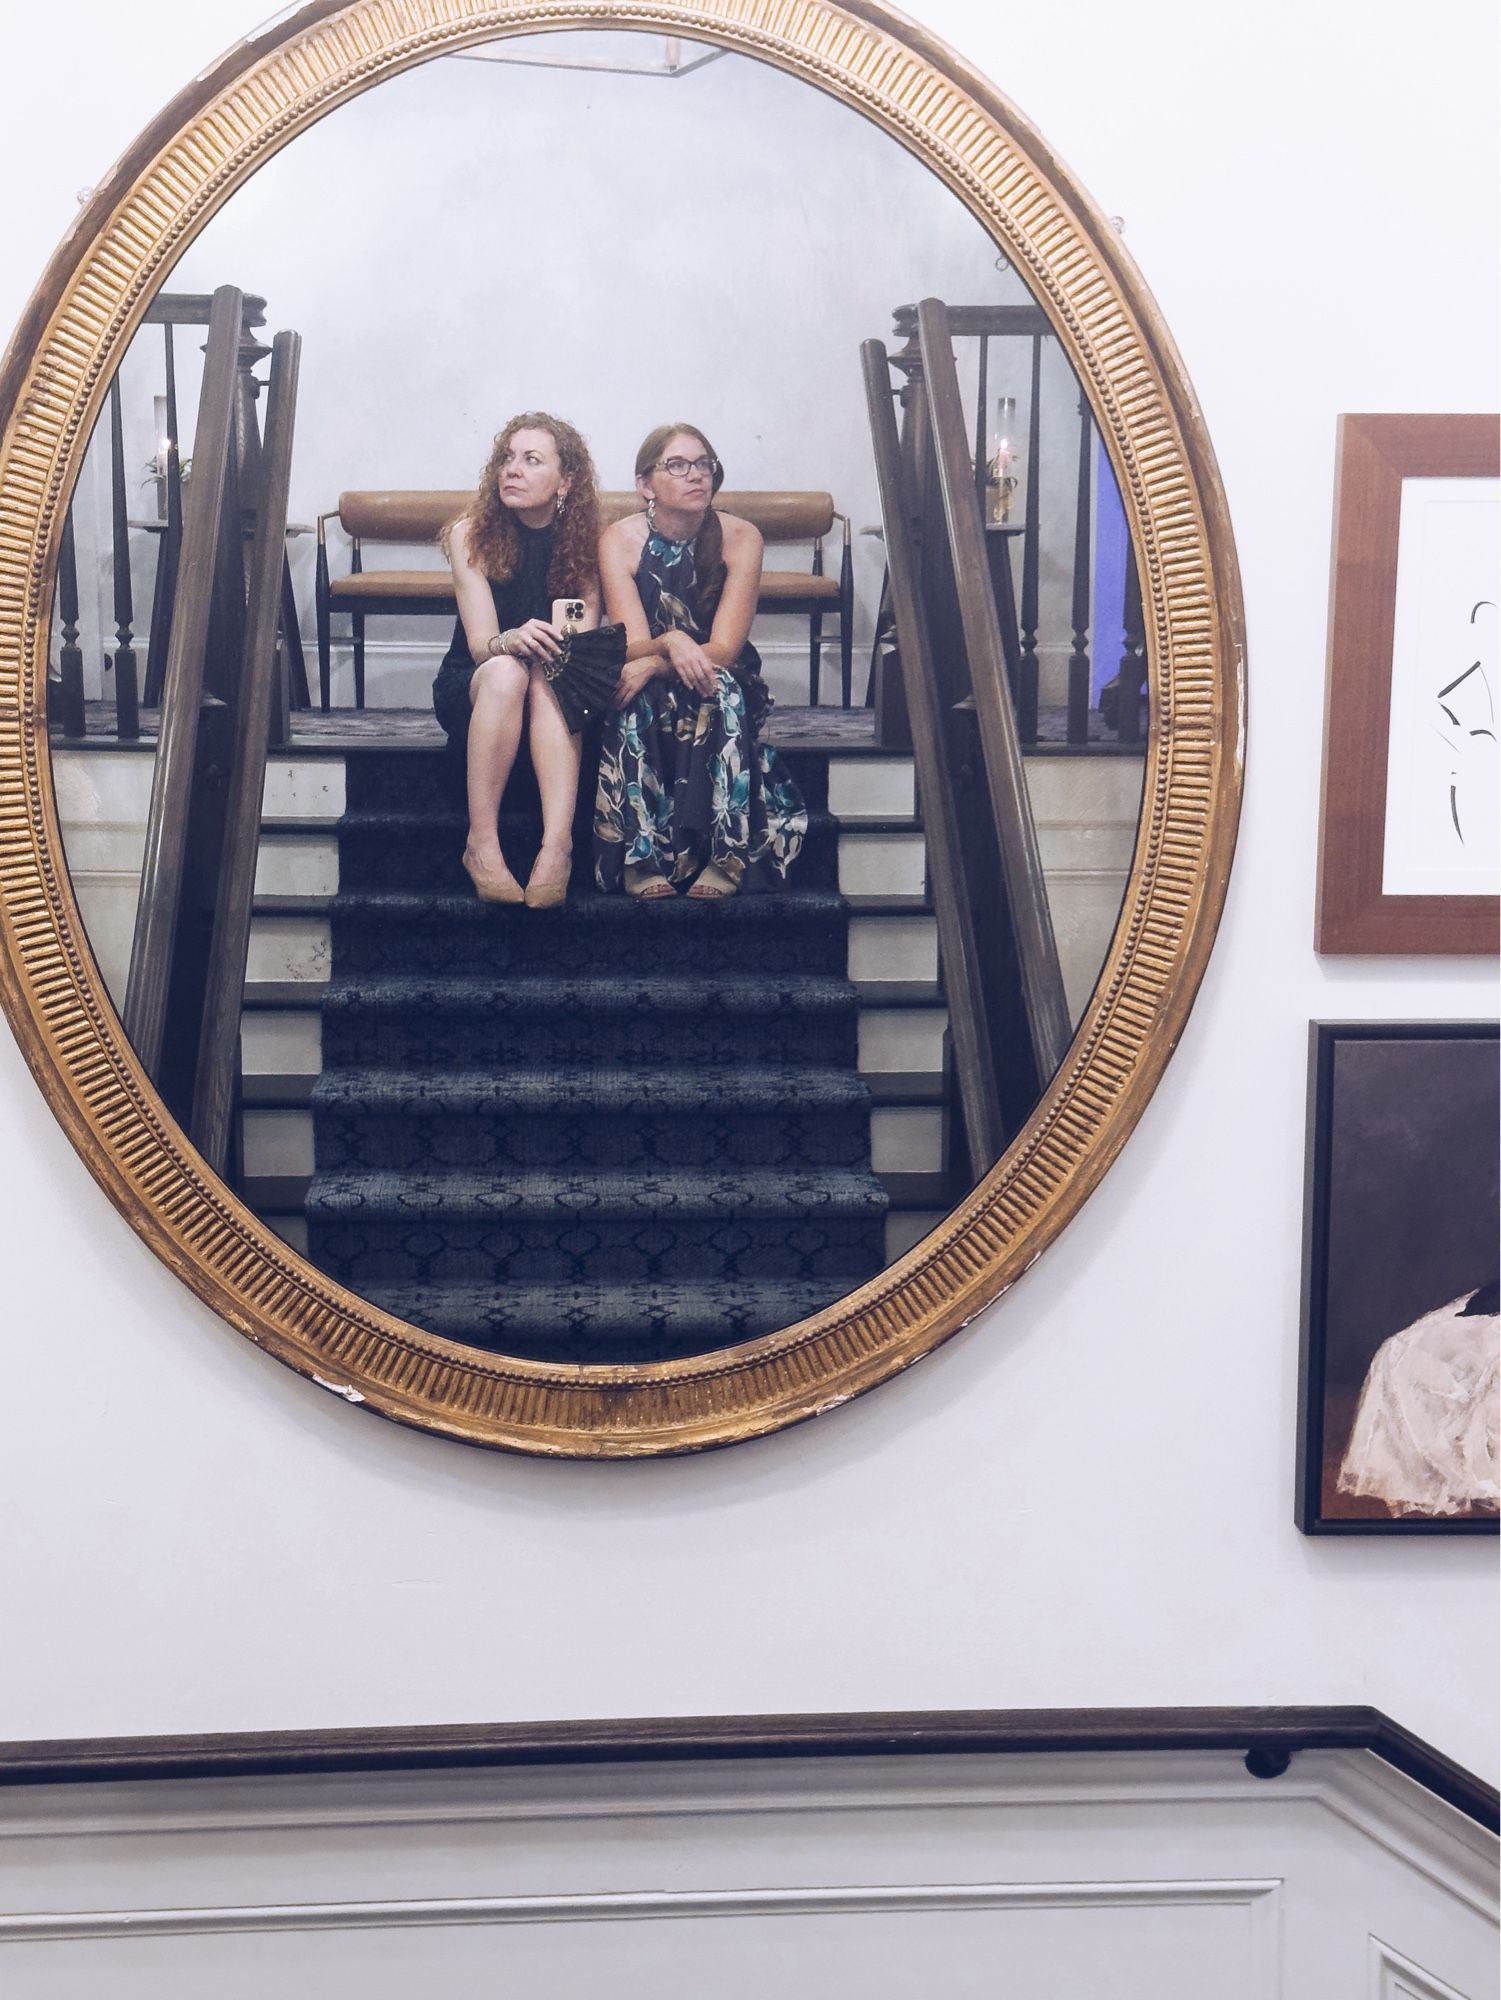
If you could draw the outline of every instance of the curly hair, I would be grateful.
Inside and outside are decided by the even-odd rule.
[[[548,590],[556,596],[578,596],[596,579],[598,563],[599,513],[596,471],[585,439],[570,423],[544,412],[532,411],[514,415],[497,434],[474,495],[463,515],[445,528],[440,539],[445,556],[451,555],[451,535],[460,522],[467,524],[469,561],[488,579],[501,583],[514,574],[521,549],[514,519],[500,499],[498,478],[513,437],[523,429],[541,430],[553,438],[569,489],[560,514],[548,572]]]
[[[679,434],[697,438],[714,467],[711,479],[711,501],[695,543],[695,563],[698,581],[698,618],[706,628],[711,624],[727,579],[727,568],[723,556],[723,530],[712,500],[723,484],[725,470],[712,444],[698,426],[681,422],[657,426],[644,439],[635,458],[635,477],[641,481],[653,469],[671,438]]]

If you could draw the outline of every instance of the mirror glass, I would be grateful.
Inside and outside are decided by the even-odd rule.
[[[48,699],[55,791],[73,886],[105,983],[174,1113],[196,1137],[213,1028],[226,1029],[233,1065],[208,1157],[268,1224],[348,1288],[432,1332],[487,1350],[571,1362],[646,1362],[719,1349],[791,1324],[859,1287],[920,1240],[989,1167],[1047,1085],[1107,955],[1136,841],[1146,728],[1145,662],[1126,522],[1108,460],[1059,340],[983,227],[927,168],[848,106],[773,68],[709,45],[618,32],[514,38],[429,62],[347,103],[289,145],[231,197],[185,253],[126,354],[76,486],[58,580]],[[497,432],[523,412],[558,416],[586,440],[607,533],[602,621],[665,640],[623,710],[604,706],[616,641],[557,645],[526,663],[496,567],[555,601],[594,594],[557,554],[571,497],[557,436],[524,428],[486,492],[496,529],[465,628],[439,534],[470,507]],[[566,896],[486,902],[463,865],[471,822],[463,711],[450,739],[433,711],[443,660],[463,699],[514,702],[516,751],[480,884],[560,890],[557,716],[569,673],[586,703]],[[239,288],[226,477],[201,426],[215,389],[211,297]],[[281,328],[301,336],[286,504],[274,493],[269,348]],[[277,638],[269,721],[242,689],[270,547]],[[218,979],[215,918],[240,897],[250,928],[231,986]],[[247,754],[261,803],[248,863],[229,800]],[[704,542],[704,457],[722,465],[718,554]],[[151,872],[174,840],[183,860],[175,900]],[[646,485],[635,480],[641,444],[666,424]],[[173,727],[187,780],[161,776]]]

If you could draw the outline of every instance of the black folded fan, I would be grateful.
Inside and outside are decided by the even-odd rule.
[[[577,733],[611,707],[626,654],[626,638],[624,626],[611,623],[592,630],[568,631],[563,636],[561,658],[544,666],[545,673],[562,710],[570,732]]]

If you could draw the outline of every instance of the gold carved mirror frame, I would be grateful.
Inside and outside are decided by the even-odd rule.
[[[468,1442],[556,1456],[629,1457],[705,1448],[763,1434],[841,1403],[922,1358],[1013,1283],[1087,1199],[1135,1125],[1179,1036],[1210,951],[1230,869],[1241,786],[1244,665],[1239,581],[1228,517],[1208,439],[1184,371],[1146,287],[1106,221],[1032,127],[992,86],[926,33],[873,0],[315,0],[235,46],[158,117],[91,197],[34,295],[0,370],[0,985],[14,1033],[49,1103],[100,1184],[151,1248],[215,1311],[281,1361],[381,1415]],[[346,1291],[292,1252],[211,1173],[167,1114],[124,1035],[95,965],[64,864],[48,749],[45,690],[52,596],[65,508],[112,374],[155,291],[202,225],[271,154],[339,103],[428,58],[509,34],[595,28],[695,36],[774,65],[852,106],[923,161],[978,217],[1047,312],[1090,400],[1125,502],[1142,587],[1151,692],[1144,793],[1133,866],[1111,950],[1065,1061],[1000,1162],[935,1232],[866,1285],[813,1317],[765,1338],[690,1359],[628,1366],[554,1365],[483,1353],[419,1331]]]

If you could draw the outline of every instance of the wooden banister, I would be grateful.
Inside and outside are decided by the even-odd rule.
[[[264,443],[258,441],[254,536],[250,558],[247,620],[221,861],[204,996],[203,1020],[192,1099],[191,1137],[212,1168],[224,1173],[235,1097],[241,1004],[251,921],[268,742],[276,693],[278,632],[301,337],[284,331],[274,339]]]
[[[1005,653],[989,574],[980,509],[976,501],[964,415],[947,308],[934,298],[918,307],[918,339],[937,475],[993,817],[999,845],[1019,963],[1023,997],[1039,1084],[1048,1081],[1060,1065],[1072,1034],[1008,682]]]
[[[124,1012],[124,1027],[148,1075],[159,1078],[169,979],[182,890],[194,756],[203,690],[205,656],[233,432],[243,300],[239,289],[225,285],[214,294],[193,452],[193,478],[187,491],[177,592],[166,664],[160,726]]]
[[[890,363],[884,342],[868,339],[861,348],[884,530],[890,597],[895,623],[927,850],[928,883],[935,914],[970,1166],[975,1181],[988,1171],[1003,1151],[1004,1135],[982,975],[939,694],[919,593],[917,565],[911,542],[912,503],[906,485],[891,393]]]

